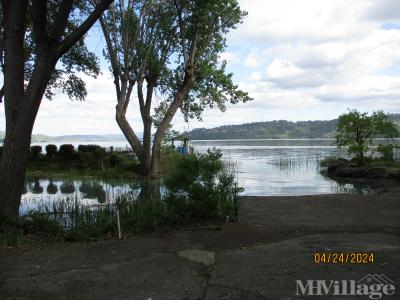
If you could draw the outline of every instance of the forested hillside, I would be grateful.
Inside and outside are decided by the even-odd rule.
[[[326,121],[303,121],[295,122],[282,120],[263,122],[249,123],[238,125],[227,125],[209,129],[202,128],[196,129],[186,133],[190,138],[195,140],[204,139],[242,139],[291,138],[334,138],[337,123],[337,119]],[[400,114],[392,114],[391,118],[400,126]]]

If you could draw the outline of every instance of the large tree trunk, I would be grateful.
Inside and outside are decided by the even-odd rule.
[[[31,9],[33,39],[35,43],[35,59],[33,72],[26,87],[24,82],[25,74],[25,51],[24,42],[27,19],[27,9],[30,1],[24,0],[2,1],[4,33],[4,86],[4,103],[6,119],[6,134],[2,156],[0,160],[0,218],[16,219],[18,213],[25,177],[26,168],[28,163],[31,136],[35,120],[46,88],[59,58],[73,46],[90,28],[113,0],[102,0],[87,19],[61,42],[61,36],[65,29],[72,6],[72,2],[66,1],[61,4],[59,13],[48,35],[46,23],[47,13],[45,9],[46,5],[45,1],[33,1]]]
[[[25,178],[25,174],[30,155],[30,148],[31,136],[34,124],[43,95],[56,63],[54,59],[52,60],[43,56],[38,58],[31,80],[22,99],[17,99],[12,92],[16,83],[5,80],[6,133],[3,150],[0,162],[0,195],[1,199],[0,212],[0,217],[4,218],[13,219],[17,218]]]
[[[31,134],[29,130],[26,129],[22,130],[7,130],[3,149],[0,162],[0,200],[1,198],[0,207],[0,218],[10,219],[14,219],[18,216],[18,212],[20,204],[21,195],[23,190],[27,164],[30,152],[29,150]],[[8,123],[8,128],[12,127],[16,128],[17,126],[23,124],[14,124],[11,127]]]
[[[189,91],[194,83],[194,73],[192,68],[188,67],[185,73],[185,77],[183,83],[169,107],[163,119],[157,129],[154,140],[152,149],[151,170],[149,176],[152,178],[160,178],[161,174],[161,148],[162,140],[175,114],[186,98]]]
[[[126,119],[126,109],[120,106],[122,105],[117,103],[116,110],[116,121],[131,147],[134,152],[138,158],[141,168],[141,172],[143,176],[147,176],[149,171],[147,167],[147,156],[140,142],[129,123]]]
[[[152,125],[153,121],[151,115],[151,104],[154,87],[148,83],[147,87],[146,100],[144,99],[143,90],[143,79],[139,79],[137,83],[137,89],[139,101],[140,111],[143,124],[143,147],[146,157],[143,163],[141,161],[141,168],[146,170],[146,175],[149,175],[151,168],[151,139],[152,135],[151,133]]]

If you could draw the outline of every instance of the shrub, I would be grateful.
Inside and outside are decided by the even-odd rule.
[[[200,219],[215,220],[219,221],[234,220],[237,215],[237,197],[239,192],[244,190],[237,185],[233,170],[230,166],[223,162],[220,150],[208,150],[206,154],[182,156],[177,158],[169,175],[165,178],[164,183],[167,189],[165,198],[168,213],[171,218],[176,220],[181,219],[193,220]]]
[[[356,110],[351,110],[349,113],[340,115],[338,119],[338,124],[336,132],[336,145],[339,147],[346,147],[349,154],[354,155],[359,163],[364,163],[364,159],[367,152],[372,144],[373,139],[379,137],[383,137],[391,140],[399,135],[399,131],[395,123],[390,119],[389,115],[385,114],[382,112],[375,112],[370,116],[366,113],[361,113]]]
[[[56,155],[57,153],[57,146],[53,144],[48,144],[50,145],[47,145],[45,149],[46,149],[46,152],[47,156],[52,157]]]
[[[81,159],[87,167],[94,169],[104,169],[104,163],[107,158],[107,154],[105,150],[105,149],[98,145],[79,145],[78,147],[79,155]]]
[[[394,157],[394,149],[397,147],[392,144],[389,143],[384,145],[382,144],[378,145],[377,150],[382,156],[382,159],[386,161],[393,161]]]
[[[62,144],[59,149],[59,153],[62,157],[66,158],[70,158],[74,153],[74,146],[71,144]]]
[[[42,147],[40,146],[31,146],[31,152],[32,156],[36,158],[40,155],[42,151]]]
[[[94,152],[98,149],[100,148],[103,149],[98,145],[79,145],[78,147],[78,151],[81,152],[89,152],[93,153]]]
[[[123,160],[122,158],[117,155],[113,154],[112,153],[109,157],[109,164],[110,168],[113,168],[120,164]]]

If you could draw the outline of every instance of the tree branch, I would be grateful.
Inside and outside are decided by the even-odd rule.
[[[185,66],[187,66],[188,61],[188,57],[186,47],[184,29],[184,23],[182,17],[182,11],[178,4],[176,0],[174,0],[175,7],[177,11],[178,15],[178,19],[181,43],[182,48],[182,52],[184,60]]]
[[[63,0],[60,5],[58,13],[51,29],[49,35],[53,39],[58,42],[64,32],[65,29],[68,21],[69,14],[70,14],[73,7],[74,0]],[[42,1],[40,2],[44,2],[46,1]]]
[[[77,41],[83,37],[95,22],[99,19],[102,14],[109,6],[113,0],[102,0],[96,7],[87,19],[73,32],[67,37],[65,39],[61,44],[57,52],[57,56],[60,57],[70,49]]]
[[[39,48],[43,46],[47,42],[48,38],[47,31],[46,26],[47,28],[47,1],[37,0],[33,0],[32,3],[32,20],[33,32],[34,38],[36,43]]]
[[[107,26],[102,16],[99,19],[100,23],[105,39],[108,52],[108,53],[110,57],[111,67],[113,73],[115,86],[116,87],[117,97],[118,99],[120,96],[121,91],[120,82],[120,78],[121,74],[120,69],[118,63],[117,55],[112,42]]]

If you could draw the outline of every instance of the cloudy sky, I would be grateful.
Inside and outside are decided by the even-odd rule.
[[[208,111],[204,114],[203,122],[191,121],[187,125],[178,114],[174,121],[175,128],[179,130],[280,119],[293,120],[310,120],[333,119],[350,108],[356,108],[362,111],[383,110],[387,112],[400,112],[400,0],[239,0],[242,8],[248,12],[248,16],[236,31],[232,32],[228,38],[228,47],[221,57],[227,61],[229,71],[233,72],[235,81],[255,99],[251,102],[228,107],[227,112]],[[85,133],[89,134],[120,133],[119,129],[114,120],[115,94],[112,80],[105,66],[102,75],[96,79],[87,78],[88,98],[83,102],[72,102],[59,93],[53,101],[43,100],[33,132],[51,135]],[[139,117],[137,101],[133,100],[129,110],[128,116],[134,128],[141,132],[141,121]],[[96,28],[91,34],[90,43],[92,50],[100,52],[104,43]],[[0,130],[4,130],[4,106],[0,105]]]

